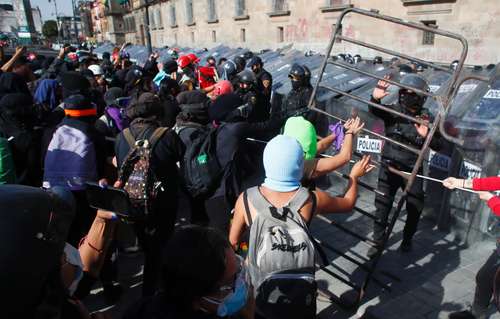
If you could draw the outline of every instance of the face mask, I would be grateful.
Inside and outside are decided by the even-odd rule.
[[[76,248],[66,243],[64,248],[64,252],[66,256],[66,261],[70,264],[77,267],[78,268],[74,279],[70,286],[68,288],[69,295],[72,296],[76,290],[81,279],[82,279],[83,275],[83,266],[79,252]]]
[[[246,272],[244,268],[242,268],[235,282],[234,291],[228,295],[221,301],[216,300],[211,298],[205,297],[203,299],[210,303],[218,305],[217,311],[217,315],[221,317],[231,316],[237,313],[246,305],[248,296],[248,285],[246,279]]]
[[[414,93],[412,93],[400,92],[399,97],[399,101],[400,105],[414,113],[418,112],[422,107],[424,101],[421,97]]]
[[[300,88],[301,87],[301,83],[300,81],[296,81],[292,80],[291,82],[292,86],[293,89],[296,90]]]

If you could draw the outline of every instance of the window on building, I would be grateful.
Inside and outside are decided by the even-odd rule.
[[[194,43],[195,41],[195,34],[193,30],[191,33],[191,42]]]
[[[154,15],[155,15],[155,19],[156,27],[160,29],[163,29],[163,25],[161,13],[161,10],[157,9],[159,10],[155,10]]]
[[[170,10],[170,26],[175,26],[177,25],[176,14],[176,9],[175,5],[171,5]]]
[[[154,10],[151,10],[150,8],[149,13],[149,27],[152,29],[156,29],[156,25],[155,21]]]
[[[426,31],[423,32],[422,43],[424,45],[434,45],[435,37],[435,33]],[[437,28],[437,25],[435,20],[430,20],[428,21],[422,21],[423,24],[428,27]]]
[[[208,21],[213,21],[217,20],[217,14],[216,9],[215,0],[207,0],[208,14]]]
[[[245,0],[235,0],[235,16],[240,17],[245,15],[246,13],[246,5]]]
[[[350,5],[351,0],[326,0],[326,6],[331,7],[343,6]]]
[[[193,8],[193,1],[191,0],[186,0],[186,23],[189,25],[194,23]]]
[[[240,41],[242,42],[246,42],[246,30],[247,29],[243,28],[241,29],[240,30]]]
[[[217,38],[216,31],[214,30],[212,30],[212,42],[215,42],[213,43],[217,42]]]
[[[272,11],[275,12],[287,11],[288,9],[288,2],[285,0],[273,0],[272,5]]]
[[[281,26],[277,28],[277,41],[280,43],[284,42],[284,27],[281,27]]]

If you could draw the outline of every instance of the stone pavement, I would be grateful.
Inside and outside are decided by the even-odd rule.
[[[396,225],[387,249],[381,259],[374,277],[391,288],[388,292],[373,281],[369,284],[366,295],[359,309],[352,311],[344,310],[336,304],[329,301],[327,297],[329,292],[339,296],[349,291],[349,287],[323,270],[318,271],[317,278],[321,292],[318,298],[318,318],[365,318],[396,319],[415,318],[436,319],[447,318],[450,312],[464,309],[472,302],[475,284],[475,274],[494,249],[494,242],[480,242],[470,247],[464,247],[459,244],[459,238],[452,233],[447,234],[437,230],[432,220],[423,218],[414,240],[414,247],[411,253],[403,254],[398,250],[405,217],[403,212]],[[333,215],[314,219],[311,229],[314,236],[359,261],[370,263],[364,257],[369,246],[356,238],[329,225],[328,220],[334,220],[364,236],[370,236],[372,220],[358,213]],[[120,280],[126,291],[121,301],[111,308],[115,318],[120,318],[126,308],[139,298],[141,285],[141,254],[134,256],[124,256],[120,258]],[[365,274],[360,268],[331,251],[325,250],[331,263],[326,269],[360,285]],[[98,288],[87,298],[86,302],[92,310],[102,309],[106,307],[99,297],[102,290]],[[357,206],[373,214],[373,194],[362,191]],[[492,312],[492,318],[500,319],[500,315]]]

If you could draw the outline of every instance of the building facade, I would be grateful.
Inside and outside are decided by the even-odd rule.
[[[377,10],[381,13],[424,24],[463,35],[469,41],[469,53],[467,64],[485,64],[499,61],[500,29],[495,21],[500,18],[500,8],[498,0],[303,0],[170,0],[158,1],[148,0],[151,37],[154,47],[172,46],[211,47],[222,43],[234,47],[247,47],[255,51],[280,48],[291,44],[296,48],[302,50],[324,51],[335,27],[338,18],[343,9],[350,7]],[[429,33],[385,25],[357,15],[350,15],[343,21],[343,35],[386,47],[392,48],[433,61],[446,62],[456,59],[460,48],[447,40]],[[130,11],[123,16],[124,23],[125,41],[137,44],[145,44],[147,27],[145,21],[145,0],[130,0]],[[334,48],[338,52],[358,53],[369,57],[373,55],[368,49],[362,50],[350,46],[346,43],[337,43]]]

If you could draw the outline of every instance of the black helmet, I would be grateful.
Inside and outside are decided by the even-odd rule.
[[[357,54],[353,57],[354,63],[358,64],[356,63],[358,63],[362,61],[362,59],[361,55]]]
[[[260,65],[263,66],[263,62],[261,58],[257,56],[253,56],[255,57],[252,57],[248,63],[248,67],[251,68],[256,65]]]
[[[344,60],[345,62],[346,58],[346,55],[342,53],[340,54],[339,54],[335,57],[338,59]]]
[[[225,61],[222,67],[224,72],[222,76],[221,77],[226,80],[231,80],[237,73],[237,68],[236,64],[232,61]]]
[[[416,66],[416,72],[419,73],[424,72],[425,70],[425,66],[422,64],[418,63]]]
[[[383,58],[380,56],[376,56],[375,58],[374,56],[373,63],[374,64],[382,64],[383,62]]]
[[[240,72],[244,70],[246,65],[246,60],[240,56],[238,56],[233,59],[234,63],[235,63],[237,72]]]
[[[240,83],[242,83],[250,85],[255,85],[257,84],[257,80],[255,75],[252,71],[248,70],[245,70],[237,74]]]
[[[402,64],[400,65],[399,66],[399,72],[400,76],[404,76],[402,75],[413,73],[414,70],[413,69],[410,65],[406,64]]]
[[[303,81],[306,77],[307,70],[303,66],[296,63],[294,64],[293,64],[288,75],[290,79],[291,78],[293,78]]]
[[[488,64],[486,68],[487,70],[491,70],[495,68],[495,64]]]
[[[401,80],[401,84],[418,89],[422,91],[429,92],[429,87],[425,79],[419,75],[409,73],[411,74],[406,74],[402,76]],[[416,93],[420,96],[421,94]]]
[[[458,60],[453,60],[455,61],[451,62],[450,67],[450,69],[455,70],[457,69],[459,62]]]
[[[253,52],[249,51],[246,52],[241,55],[239,55],[245,59],[245,60],[249,60],[253,58],[254,56]]]

